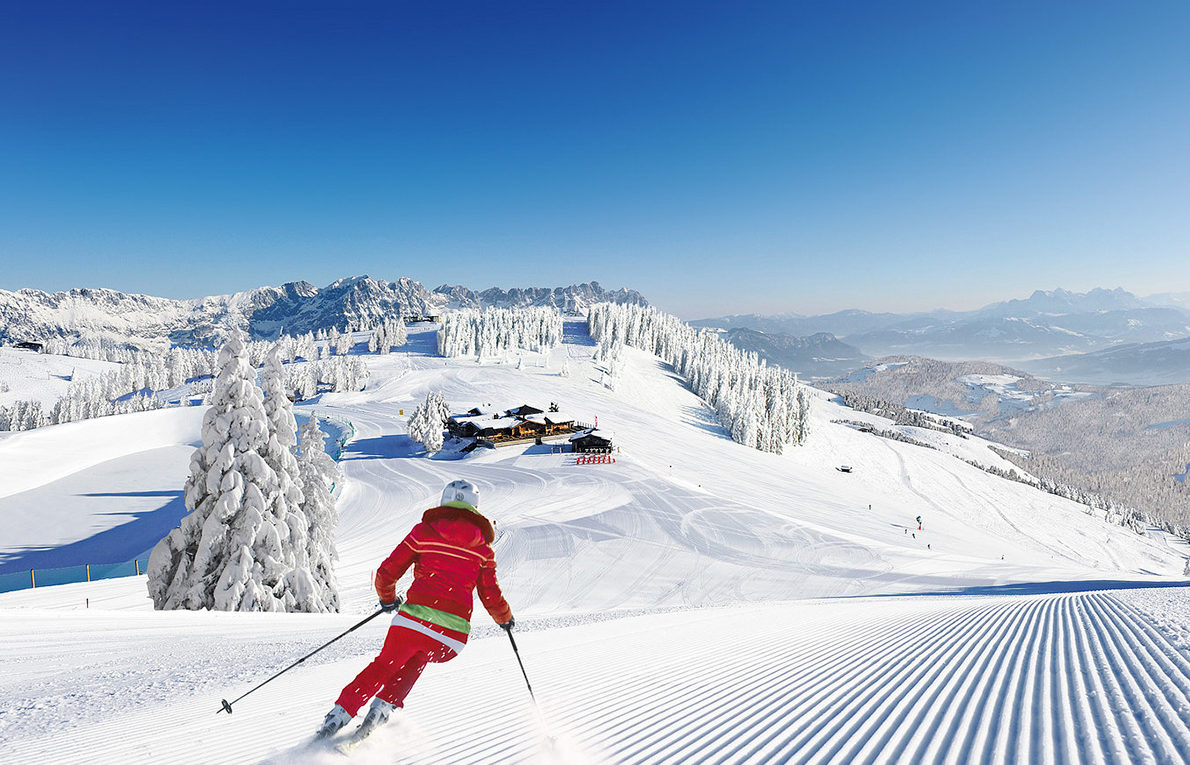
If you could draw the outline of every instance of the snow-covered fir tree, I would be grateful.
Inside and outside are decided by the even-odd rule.
[[[408,423],[408,433],[413,441],[421,443],[427,452],[438,452],[443,447],[445,426],[450,414],[450,409],[441,392],[430,391],[423,403],[418,405],[411,414]]]
[[[40,401],[35,400],[27,401],[16,401],[9,407],[0,406],[0,431],[14,431],[31,430],[51,423],[43,411]]]
[[[313,333],[308,333],[298,338],[296,349],[296,356],[306,361],[315,361],[318,357],[318,350]]]
[[[539,352],[548,351],[562,343],[563,325],[560,313],[554,309],[535,307],[516,309],[503,309],[489,308],[481,311],[470,309],[447,314],[437,334],[439,354],[446,357],[485,356],[501,355],[517,349]]]
[[[392,347],[401,347],[407,344],[408,340],[407,328],[402,318],[398,317],[392,322],[391,329],[389,333],[389,342]]]
[[[328,360],[290,365],[286,371],[286,389],[299,401],[310,399],[321,390],[327,392],[355,392],[364,390],[370,375],[366,362],[358,356],[338,356]]]
[[[338,466],[325,450],[326,433],[320,429],[318,418],[312,415],[300,429],[300,451],[298,457],[303,495],[302,510],[308,524],[307,532],[309,556],[309,570],[315,582],[320,599],[326,610],[338,611],[340,602],[334,567],[338,557],[335,541],[338,517],[331,488],[343,479]]]
[[[286,611],[327,612],[337,610],[337,597],[328,602],[326,590],[315,576],[312,555],[314,546],[310,537],[310,522],[306,516],[302,477],[295,452],[297,445],[296,422],[285,385],[286,373],[282,365],[282,348],[279,343],[268,356],[261,376],[265,409],[269,424],[269,438],[262,455],[278,477],[278,491],[274,513],[288,526],[288,539],[284,541],[288,570],[285,575],[286,597],[294,602],[286,604]]]
[[[202,444],[191,457],[191,474],[185,485],[185,505],[191,512],[152,551],[147,572],[149,593],[157,609],[206,609],[246,611],[282,611],[298,605],[288,575],[292,570],[292,556],[285,551],[290,529],[281,511],[281,480],[263,456],[270,444],[270,424],[260,388],[255,383],[255,372],[249,365],[243,340],[234,332],[219,353],[211,405],[203,417]]]
[[[299,401],[307,400],[317,395],[319,378],[317,366],[313,363],[293,364],[287,370],[287,389],[293,392],[295,399]]]
[[[369,343],[369,350],[383,355],[390,353],[391,348],[403,346],[407,343],[407,331],[402,318],[385,318],[378,326],[374,328]]]
[[[764,451],[780,453],[786,444],[803,444],[808,434],[809,397],[794,375],[778,367],[770,367],[755,354],[735,348],[713,332],[696,330],[675,317],[651,307],[602,303],[592,307],[587,315],[591,336],[600,343],[599,358],[610,367],[605,373],[604,384],[615,387],[614,371],[618,369],[617,346],[625,344],[652,353],[672,365],[690,384],[692,388],[715,412],[720,422],[736,441]]]

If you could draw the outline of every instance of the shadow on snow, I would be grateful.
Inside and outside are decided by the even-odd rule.
[[[156,497],[169,498],[168,502],[154,510],[108,513],[102,515],[132,516],[132,520],[70,544],[51,547],[28,547],[0,556],[0,574],[40,569],[59,568],[87,564],[97,565],[127,562],[144,554],[179,524],[187,512],[182,491],[144,491],[140,492],[83,494],[87,497]]]

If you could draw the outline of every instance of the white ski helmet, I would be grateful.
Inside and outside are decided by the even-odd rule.
[[[443,491],[440,504],[449,507],[456,507],[476,511],[479,505],[479,489],[472,483],[462,478],[448,483]]]

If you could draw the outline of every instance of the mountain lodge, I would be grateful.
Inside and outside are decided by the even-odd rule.
[[[577,423],[574,418],[557,411],[547,411],[526,403],[516,407],[496,412],[488,412],[476,407],[464,413],[451,415],[447,422],[447,429],[451,436],[462,438],[474,438],[478,442],[497,446],[543,439],[553,439],[571,435],[588,427],[584,424]]]

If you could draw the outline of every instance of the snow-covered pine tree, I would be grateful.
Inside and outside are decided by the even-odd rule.
[[[408,423],[408,430],[411,440],[422,444],[425,450],[430,453],[439,451],[444,443],[443,431],[450,414],[449,407],[442,392],[430,391],[423,403],[418,405],[411,414]]]
[[[392,324],[392,329],[389,337],[391,346],[398,347],[404,346],[407,342],[407,330],[403,319],[398,315]]]
[[[278,476],[261,454],[269,444],[269,422],[260,389],[255,384],[255,371],[249,367],[244,341],[234,329],[218,356],[216,377],[202,429],[203,444],[191,456],[191,475],[185,485],[185,505],[191,512],[152,551],[147,572],[149,593],[156,609],[206,609],[246,611],[278,611],[284,609],[286,564],[281,533],[288,537],[288,529],[273,513],[280,487]]]
[[[338,611],[340,602],[334,567],[338,557],[335,541],[338,516],[331,487],[342,480],[342,475],[336,463],[325,451],[326,433],[321,430],[316,416],[312,415],[300,430],[300,451],[298,457],[303,495],[302,509],[308,524],[307,534],[310,572],[314,580],[320,602],[330,611]]]
[[[330,603],[326,599],[326,586],[319,582],[311,555],[313,546],[310,536],[311,523],[305,513],[304,483],[295,451],[297,444],[296,422],[284,383],[286,376],[281,360],[282,347],[278,344],[269,355],[261,376],[264,393],[264,404],[270,425],[269,440],[262,455],[278,476],[278,493],[273,510],[276,516],[288,529],[288,539],[284,540],[285,558],[289,569],[285,574],[283,591],[280,595],[287,611],[310,612],[329,612],[337,610],[337,594]]]

